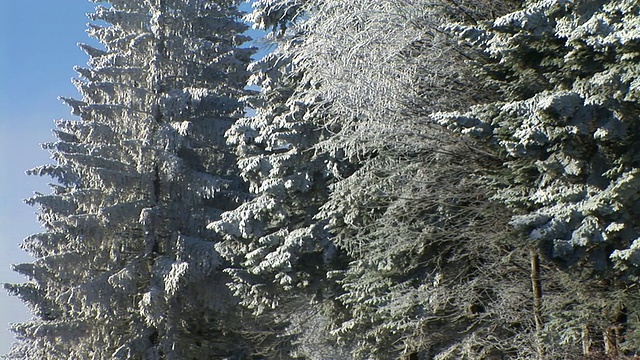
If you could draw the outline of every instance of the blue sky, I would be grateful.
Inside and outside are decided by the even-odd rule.
[[[49,161],[49,154],[40,148],[39,143],[53,140],[51,133],[54,119],[72,118],[67,107],[57,100],[58,96],[79,97],[69,80],[76,75],[72,69],[73,65],[85,65],[87,56],[77,48],[76,43],[90,41],[85,32],[87,20],[85,14],[92,11],[95,5],[86,0],[20,0],[16,1],[0,1],[0,283],[23,281],[22,277],[10,271],[10,264],[31,261],[30,257],[17,247],[24,237],[39,231],[33,208],[23,204],[22,199],[28,197],[35,191],[49,192],[46,186],[48,179],[26,176],[23,171]],[[14,337],[8,330],[8,323],[23,321],[31,316],[18,299],[8,296],[4,290],[0,288],[0,354],[7,353]]]
[[[49,154],[40,148],[40,143],[52,141],[53,120],[62,118],[73,119],[67,107],[57,100],[57,96],[80,97],[69,80],[77,75],[72,69],[74,65],[86,65],[87,57],[75,44],[79,42],[93,42],[85,33],[87,19],[85,14],[93,11],[95,5],[87,0],[21,0],[17,1],[1,0],[0,5],[0,283],[11,282],[24,282],[23,278],[10,270],[10,264],[33,261],[17,245],[28,235],[41,231],[32,208],[24,204],[22,199],[29,197],[35,191],[48,192],[47,179],[23,175],[26,170],[49,161]],[[0,354],[7,354],[14,337],[8,330],[9,323],[27,320],[31,315],[18,299],[9,296],[0,288]]]

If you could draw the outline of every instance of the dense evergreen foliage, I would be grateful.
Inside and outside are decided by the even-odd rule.
[[[640,166],[639,149],[640,85],[640,6],[631,0],[454,0],[256,0],[244,20],[267,33],[271,53],[252,63],[237,0],[112,0],[96,9],[89,32],[105,46],[102,50],[81,44],[90,57],[89,68],[78,68],[81,100],[63,99],[82,120],[58,122],[57,142],[45,145],[57,163],[36,168],[29,173],[53,177],[52,192],[30,198],[46,231],[27,238],[22,246],[35,257],[34,263],[14,265],[30,282],[4,286],[33,309],[34,320],[12,326],[19,339],[8,359],[612,359],[640,356],[640,271]]]
[[[638,348],[637,329],[637,259],[639,185],[638,180],[638,117],[640,113],[638,90],[639,22],[639,5],[626,1],[541,1],[482,26],[450,25],[476,53],[477,65],[502,95],[498,101],[475,106],[468,112],[435,115],[433,119],[449,128],[481,139],[497,151],[504,162],[505,170],[492,175],[489,180],[496,190],[495,199],[515,211],[510,224],[527,235],[527,240],[564,273],[555,275],[561,286],[561,294],[550,293],[545,303],[543,336],[552,343],[573,343],[582,331],[584,353],[592,353],[592,347],[601,347],[610,357],[622,352],[633,354]]]
[[[231,355],[245,351],[239,335],[240,319],[234,316],[234,300],[225,285],[226,277],[217,269],[223,261],[213,247],[215,234],[205,229],[208,222],[218,219],[222,212],[235,207],[246,196],[234,166],[235,158],[225,145],[224,133],[243,110],[242,97],[252,50],[238,48],[246,39],[241,34],[246,30],[233,3],[167,0],[144,1],[112,1],[110,7],[98,6],[91,19],[108,23],[104,26],[91,25],[88,32],[105,47],[100,49],[81,44],[89,56],[89,68],[76,68],[81,78],[74,81],[83,99],[63,99],[82,120],[58,122],[58,142],[46,145],[57,164],[38,167],[29,173],[54,177],[53,194],[39,194],[26,201],[39,207],[39,218],[47,231],[28,238],[23,246],[37,258],[32,264],[16,265],[15,270],[30,277],[30,283],[6,286],[10,292],[19,296],[34,310],[35,320],[13,326],[21,340],[8,357],[24,359],[165,359],[208,358],[211,353]]]

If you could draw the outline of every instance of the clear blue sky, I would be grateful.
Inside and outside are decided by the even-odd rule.
[[[24,282],[23,278],[10,270],[11,264],[33,261],[30,257],[17,247],[24,237],[40,231],[32,208],[24,204],[22,199],[29,197],[34,191],[49,192],[46,185],[49,179],[25,176],[26,170],[49,161],[49,154],[40,148],[39,143],[52,141],[53,120],[62,118],[73,119],[67,107],[57,100],[57,96],[80,97],[69,80],[77,75],[72,69],[74,65],[86,65],[87,57],[75,44],[79,42],[94,43],[85,33],[87,19],[85,14],[93,11],[95,5],[87,0],[0,0],[0,283],[11,282]],[[14,340],[8,329],[10,323],[23,321],[29,319],[29,312],[18,299],[9,296],[0,288],[0,354],[6,354]]]
[[[25,170],[49,161],[49,154],[40,148],[39,143],[53,140],[51,133],[54,119],[72,118],[67,107],[57,100],[58,96],[79,97],[69,80],[76,75],[72,69],[73,65],[85,65],[87,58],[75,43],[92,41],[85,34],[87,19],[85,14],[92,11],[95,5],[86,0],[0,0],[0,283],[11,282],[23,282],[22,278],[10,270],[10,264],[32,261],[17,245],[27,236],[40,230],[32,208],[22,203],[22,199],[28,197],[35,191],[48,192],[46,178],[29,177],[23,174]],[[6,354],[14,337],[8,330],[8,323],[23,321],[31,316],[18,299],[7,296],[6,291],[0,288],[0,354]]]

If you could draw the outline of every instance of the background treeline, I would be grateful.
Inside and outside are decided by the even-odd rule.
[[[76,68],[81,99],[63,99],[81,121],[57,121],[57,142],[42,145],[56,162],[28,172],[52,177],[51,192],[30,198],[46,231],[25,239],[23,246],[36,260],[14,267],[29,278],[28,283],[4,285],[32,309],[33,320],[12,326],[19,339],[7,359],[377,359],[625,359],[640,354],[640,5],[635,0],[254,0],[252,13],[242,14],[235,0],[110,0],[97,7],[88,32],[105,47],[81,46],[89,56],[88,68]],[[269,31],[264,40],[273,51],[253,63],[243,18],[252,26]]]

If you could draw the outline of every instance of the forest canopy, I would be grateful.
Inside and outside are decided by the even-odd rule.
[[[51,177],[50,192],[29,198],[45,231],[28,237],[21,245],[35,260],[13,267],[29,281],[4,287],[31,308],[33,320],[11,325],[18,339],[5,359],[316,359],[418,360],[437,359],[631,359],[640,354],[640,5],[631,0],[253,0],[250,13],[241,11],[237,0],[98,0],[87,32],[103,46],[80,45],[90,58],[86,67],[76,67],[79,99],[61,98],[80,119],[56,121],[56,142],[43,144],[55,163],[30,169],[28,174]],[[257,60],[246,29],[253,27],[267,33],[259,42],[272,51]]]

